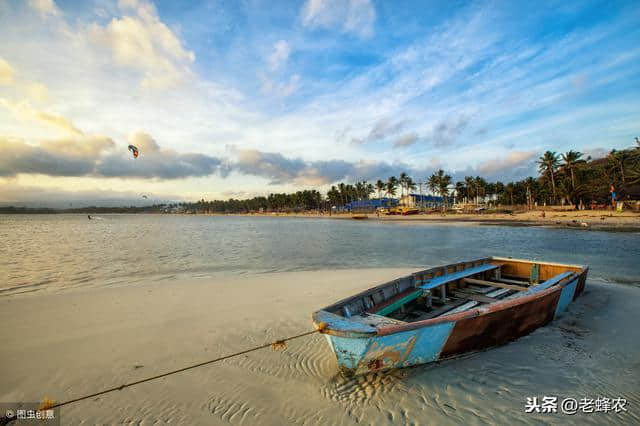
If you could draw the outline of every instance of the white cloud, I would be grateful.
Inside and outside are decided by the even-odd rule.
[[[53,0],[29,0],[28,3],[31,8],[36,11],[43,16],[56,16],[60,14],[60,12],[58,8]]]
[[[356,34],[361,37],[370,37],[373,33],[373,29],[376,18],[376,13],[373,5],[370,0],[308,0],[302,9],[301,15],[303,25],[310,28],[323,28],[327,29],[336,28],[343,32]]]
[[[13,83],[13,79],[14,71],[11,65],[7,61],[0,57],[0,85],[9,85]]]
[[[393,145],[394,148],[405,148],[414,144],[418,141],[419,137],[416,133],[412,132],[412,133],[405,134],[400,136],[396,139],[394,140]]]
[[[74,126],[71,121],[59,115],[40,111],[32,107],[28,101],[14,102],[4,98],[0,98],[0,106],[4,107],[14,114],[15,117],[21,120],[29,120],[43,123],[54,126],[68,133],[80,136],[84,134],[81,130]]]
[[[287,42],[283,40],[280,40],[274,44],[273,51],[269,56],[267,61],[270,70],[275,71],[281,68],[287,61],[291,52],[291,48]]]
[[[532,165],[534,158],[539,154],[535,151],[513,151],[508,153],[505,157],[499,157],[479,163],[476,168],[478,172],[484,175],[494,176],[515,171],[520,168],[527,169]]]
[[[110,49],[117,63],[139,70],[144,74],[140,85],[145,88],[166,88],[175,86],[191,74],[190,66],[195,60],[195,54],[191,51],[185,49],[176,34],[160,20],[154,7],[150,3],[128,0],[120,3],[122,10],[135,12],[133,16],[126,15],[120,18],[113,18],[105,28],[96,23],[91,26],[90,32],[93,39]]]

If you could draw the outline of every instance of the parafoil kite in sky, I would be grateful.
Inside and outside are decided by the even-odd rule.
[[[128,148],[132,153],[134,158],[137,158],[139,155],[139,151],[137,147],[133,145],[129,145]]]

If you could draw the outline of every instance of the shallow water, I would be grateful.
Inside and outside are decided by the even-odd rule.
[[[98,220],[88,220],[86,215],[0,215],[0,276],[7,276],[0,283],[0,294],[66,287],[136,282],[150,279],[170,279],[177,276],[207,276],[223,273],[251,273],[375,267],[410,267],[420,268],[485,256],[505,256],[590,265],[590,279],[638,285],[640,273],[640,233],[618,233],[534,227],[474,226],[455,224],[414,224],[292,218],[155,215],[101,215]]]

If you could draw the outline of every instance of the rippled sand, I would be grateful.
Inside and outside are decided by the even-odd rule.
[[[351,379],[337,375],[336,362],[323,337],[318,334],[292,342],[281,352],[268,349],[71,405],[62,410],[62,424],[132,423],[223,424],[536,424],[540,423],[639,424],[640,410],[640,288],[589,281],[584,296],[573,304],[564,318],[509,345],[441,363]],[[0,297],[0,316],[3,343],[0,347],[0,401],[64,400],[309,330],[311,312],[347,295],[408,272],[398,268],[315,272],[299,272],[154,282],[125,286],[82,288]],[[627,414],[532,415],[523,413],[527,396],[627,398]]]

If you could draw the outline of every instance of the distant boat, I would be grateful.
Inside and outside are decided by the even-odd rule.
[[[419,211],[417,208],[409,207],[399,207],[397,210],[399,214],[404,215],[414,215],[419,213]]]
[[[352,215],[352,219],[357,220],[364,220],[368,219],[368,216],[365,214],[361,214],[357,215]]]
[[[493,257],[432,268],[415,273],[372,288],[313,313],[313,321],[326,337],[337,359],[339,369],[346,375],[360,374],[427,363],[506,343],[525,335],[559,317],[571,302],[581,294],[585,285],[588,267]]]

